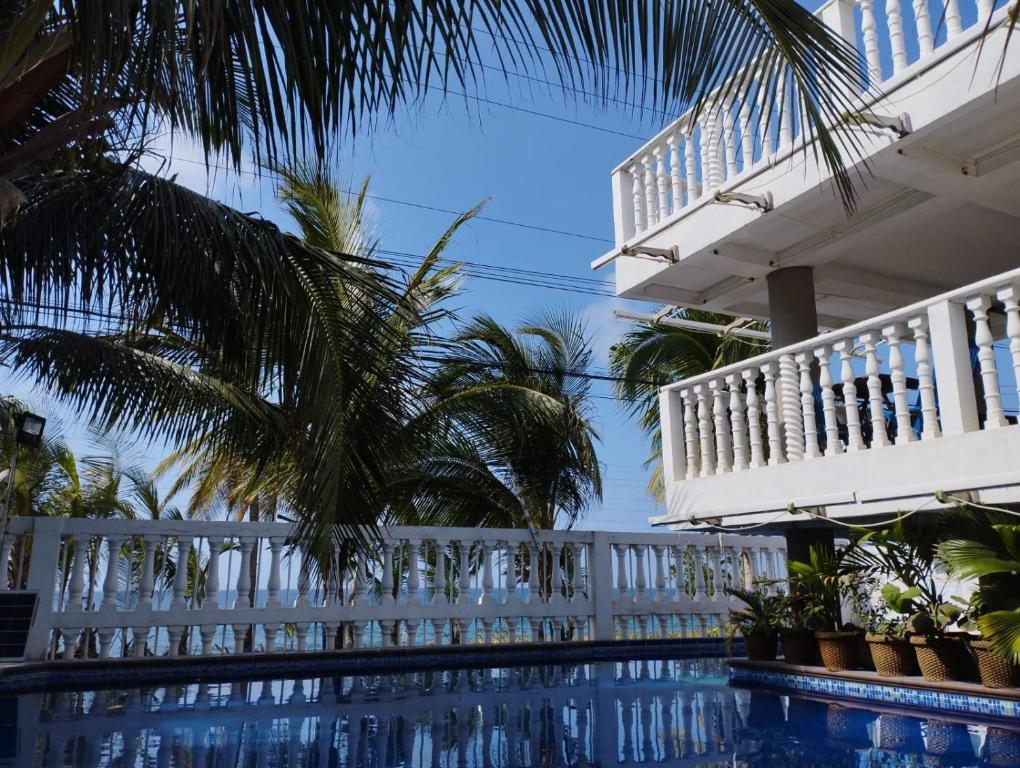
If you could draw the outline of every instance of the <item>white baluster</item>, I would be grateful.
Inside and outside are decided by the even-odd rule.
[[[713,585],[713,599],[720,599],[723,595],[722,561],[723,555],[722,549],[718,547],[712,547],[706,550],[706,554],[711,558],[712,563]]]
[[[713,429],[712,409],[709,390],[705,385],[695,385],[694,393],[698,400],[698,427],[700,440],[701,476],[706,477],[715,473],[715,445]]]
[[[759,129],[762,145],[762,160],[774,154],[772,121],[775,102],[769,100],[768,89],[763,82],[758,89],[757,96],[759,111]]]
[[[687,600],[685,576],[685,558],[686,548],[679,545],[674,545],[670,547],[674,564],[674,585],[675,589],[674,602],[679,602]]]
[[[804,457],[809,460],[820,455],[818,440],[815,410],[814,388],[811,373],[811,367],[814,357],[811,353],[805,352],[796,355],[795,359],[800,371],[800,387],[804,436]]]
[[[493,547],[492,543],[488,541],[483,541],[482,544],[482,603],[491,603],[493,600],[492,596],[494,584],[493,579],[491,558]]]
[[[647,599],[647,583],[645,567],[645,563],[646,545],[632,545],[631,548],[635,557],[635,563],[634,584],[636,591],[636,600],[643,601]]]
[[[529,570],[528,593],[527,603],[541,603],[539,575],[539,549],[533,541],[529,546]]]
[[[979,23],[985,23],[994,10],[994,0],[977,0],[978,12],[978,19]]]
[[[277,608],[282,607],[282,601],[280,596],[281,584],[281,553],[284,543],[284,539],[279,537],[272,537],[269,542],[270,546],[270,571],[267,583],[267,591],[266,608]]]
[[[915,356],[917,371],[919,396],[922,416],[922,440],[934,439],[940,436],[936,402],[934,392],[934,384],[930,359],[930,348],[927,315],[922,315],[908,321],[908,327],[913,331],[915,344]]]
[[[236,586],[236,592],[233,608],[248,608],[251,585],[250,572],[249,567],[250,555],[254,544],[254,540],[248,537],[242,537],[239,542],[240,551],[239,570]]]
[[[773,466],[784,463],[783,446],[780,429],[779,408],[775,384],[775,366],[771,363],[766,363],[760,367],[765,380],[765,391],[764,395],[766,420],[769,448],[768,465]]]
[[[175,565],[175,575],[173,583],[173,595],[170,607],[173,610],[182,610],[187,608],[186,594],[188,582],[188,569],[190,558],[192,539],[184,536],[177,536],[177,557]]]
[[[721,144],[721,117],[718,107],[714,104],[705,106],[705,122],[702,129],[702,136],[706,138],[707,146],[703,143],[703,162],[707,160],[708,165],[707,174],[707,187],[710,195],[717,191],[724,181],[723,174],[723,156]]]
[[[677,131],[672,131],[667,139],[670,161],[670,173],[672,197],[672,212],[676,213],[683,208],[684,183],[682,176],[682,159],[680,153],[680,137]]]
[[[154,587],[154,572],[155,552],[160,540],[157,536],[144,536],[143,541],[143,562],[140,577],[138,609],[145,610],[150,610]]]
[[[627,555],[629,551],[629,546],[624,544],[614,544],[613,546],[617,561],[617,577],[616,584],[619,595],[623,597],[627,596],[629,588],[627,569]]]
[[[630,166],[628,171],[632,180],[632,193],[635,233],[639,233],[646,228],[643,185],[643,169],[636,162]]]
[[[747,172],[752,166],[754,162],[754,144],[752,122],[752,101],[747,97],[741,104],[739,115],[740,123],[742,131],[741,136],[742,172]]]
[[[861,430],[855,381],[855,376],[852,365],[852,357],[853,343],[852,339],[838,342],[832,348],[839,354],[841,363],[841,379],[844,402],[845,418],[848,432],[847,451],[854,452],[865,448]]]
[[[1012,285],[998,291],[997,298],[1004,303],[1006,314],[1006,333],[1009,343],[1009,349],[1018,399],[1020,399],[1020,285]]]
[[[207,539],[210,552],[205,581],[205,596],[201,607],[207,610],[213,610],[218,609],[220,604],[219,597],[219,565],[223,542],[222,536],[211,536]]]
[[[694,124],[689,126],[685,135],[684,147],[687,196],[687,205],[700,198],[702,189],[701,185],[697,177],[696,154],[697,150],[694,139]]]
[[[869,89],[874,89],[882,80],[880,54],[878,44],[877,27],[872,0],[859,0],[862,17],[861,25],[865,56],[867,64]]]
[[[395,586],[394,573],[394,541],[388,538],[382,542],[383,554],[382,590],[381,601],[383,605],[393,605],[397,602],[394,593]]]
[[[88,549],[91,538],[88,534],[75,534],[73,538],[74,546],[74,553],[68,590],[69,590],[66,608],[67,612],[77,613],[83,611],[82,598],[84,590],[84,569],[88,554]]]
[[[704,602],[707,596],[706,591],[705,576],[706,550],[704,544],[695,544],[692,551],[693,559],[695,583],[695,587],[694,602]]]
[[[721,113],[726,162],[726,180],[733,179],[738,173],[736,157],[737,157],[736,144],[739,133],[739,116],[736,123],[733,119],[732,101],[729,101],[724,107]]]
[[[859,336],[865,350],[867,383],[869,398],[869,411],[872,434],[871,448],[888,446],[889,442],[887,434],[884,410],[884,400],[880,375],[880,364],[876,351],[876,344],[881,335],[876,332],[869,332]]]
[[[665,588],[666,587],[664,558],[665,548],[663,545],[657,544],[652,546],[653,553],[655,558],[655,591],[653,597],[653,602],[661,602],[666,599]]]
[[[962,32],[962,26],[961,15],[959,9],[958,0],[945,0],[943,16],[947,31],[947,39],[952,40]]]
[[[907,392],[905,365],[901,347],[902,336],[907,332],[902,322],[883,328],[883,331],[889,350],[890,379],[892,384],[894,405],[897,428],[896,444],[903,444],[913,441],[914,437]]]
[[[975,336],[974,341],[978,348],[978,356],[985,407],[985,429],[1002,427],[1008,424],[1003,412],[993,345],[994,338],[990,328],[987,312],[992,302],[988,296],[981,295],[967,301],[966,307],[973,313],[975,325]]]
[[[842,450],[838,432],[838,424],[830,363],[830,348],[822,347],[815,350],[819,368],[819,381],[821,392],[823,414],[826,436],[825,456],[838,455]]]
[[[658,222],[658,212],[656,178],[653,163],[653,158],[651,154],[647,153],[642,157],[642,162],[644,170],[644,181],[643,181],[645,197],[646,215],[645,219],[649,228]]]
[[[934,49],[934,41],[928,4],[928,0],[913,0],[913,8],[919,45],[919,53],[922,58],[932,54]]]
[[[434,543],[435,547],[434,595],[433,604],[448,604],[448,598],[446,592],[446,577],[447,561],[446,550],[447,542],[437,538]]]
[[[765,466],[765,460],[761,437],[759,399],[757,392],[757,377],[758,371],[755,367],[743,370],[742,375],[745,385],[746,393],[745,398],[747,418],[747,424],[750,447],[750,460],[749,467],[754,468]]]
[[[416,538],[412,538],[407,541],[408,559],[408,605],[417,606],[422,604],[420,588],[419,569],[420,565],[419,560],[420,540]]]
[[[558,603],[563,601],[562,557],[563,545],[555,541],[551,546],[552,586],[552,601]]]
[[[584,590],[582,571],[582,557],[583,545],[580,543],[574,543],[571,548],[572,556],[572,564],[570,590],[571,602],[576,602],[579,594]]]
[[[900,5],[901,0],[885,0],[885,10],[892,53],[894,74],[899,72],[907,66],[906,47],[905,49],[902,15]]]
[[[658,220],[663,222],[669,215],[669,208],[668,173],[662,147],[656,147],[654,151],[658,204]]]
[[[689,389],[685,389],[680,393],[684,404],[683,410],[683,419],[686,454],[686,476],[688,480],[698,477],[700,469],[699,452],[699,438],[696,408],[693,391]]]
[[[731,470],[730,426],[726,403],[727,399],[722,380],[717,379],[709,382],[709,388],[712,394],[713,402],[714,426],[717,453],[716,462],[716,474],[723,474]]]
[[[102,611],[111,613],[116,611],[117,596],[119,591],[119,578],[120,552],[123,541],[123,536],[112,534],[107,537],[107,570],[103,586]]]
[[[741,378],[736,374],[731,374],[725,377],[725,382],[729,389],[730,395],[729,407],[730,411],[733,458],[733,468],[738,471],[748,468],[747,429],[744,414],[746,402],[743,394],[740,390]]]
[[[790,149],[793,143],[793,109],[791,96],[792,84],[788,73],[785,68],[781,76],[778,94],[780,113],[779,133],[780,131],[779,152],[781,153]]]

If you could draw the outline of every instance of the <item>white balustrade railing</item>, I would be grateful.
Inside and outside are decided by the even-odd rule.
[[[1020,388],[1020,270],[1013,271],[716,371],[669,385],[660,392],[665,468],[669,482],[689,481],[797,462],[818,462],[819,472],[826,458],[842,454],[886,450],[916,442],[938,441],[947,436],[1016,428],[1016,410],[1007,418],[1002,401],[1006,394],[1015,406]],[[977,476],[988,472],[979,457],[969,456]]]
[[[699,112],[690,110],[658,134],[612,172],[617,245],[676,218],[749,172],[777,161],[805,139],[798,108],[797,85],[793,82],[780,83],[774,98],[768,98],[768,89],[753,84],[766,75],[757,72],[748,91],[748,100],[738,101],[725,85],[708,96]],[[876,97],[890,80],[919,62],[939,56],[964,33],[984,28],[993,13],[1006,13],[1002,0],[847,0],[828,0],[815,14],[838,34],[860,50],[866,75],[861,84],[862,95]],[[747,77],[743,70],[733,77]]]
[[[30,589],[40,596],[26,651],[27,658],[74,658],[321,650],[325,649],[479,643],[540,642],[629,637],[676,637],[717,635],[732,603],[722,588],[785,576],[785,543],[780,537],[723,537],[700,534],[648,534],[521,530],[395,527],[380,530],[375,545],[360,549],[323,579],[317,564],[306,559],[295,539],[295,527],[287,523],[45,518],[11,518],[5,542],[18,556],[0,588]]]

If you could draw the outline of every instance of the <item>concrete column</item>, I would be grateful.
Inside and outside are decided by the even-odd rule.
[[[817,335],[818,327],[812,267],[787,267],[770,272],[766,278],[767,282],[772,341],[773,348],[784,347]]]
[[[812,267],[787,267],[768,273],[767,280],[769,310],[773,348],[781,348],[818,335],[818,327]],[[801,523],[785,528],[788,560],[807,561],[811,545],[819,545],[832,549],[834,545],[832,529]],[[815,378],[817,366],[813,366],[813,378]]]

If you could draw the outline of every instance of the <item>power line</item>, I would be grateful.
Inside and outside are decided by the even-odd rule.
[[[507,267],[500,265],[463,259],[441,257],[436,260],[441,263],[452,264],[462,264],[468,267],[476,267],[505,273],[518,274],[547,278],[565,279],[582,283],[589,283],[596,287],[606,287],[613,284],[609,281],[580,276],[575,276],[559,273],[513,267]],[[417,259],[425,259],[424,255],[403,251],[398,251],[379,248],[375,252],[389,255],[407,257]]]
[[[477,213],[472,219],[537,231],[605,243],[613,243],[610,239],[596,236],[489,216]],[[281,174],[270,169],[265,169],[261,172],[181,157],[170,157],[171,162],[181,162],[211,169],[222,170],[229,173],[237,173],[259,178],[265,175],[279,180]],[[459,216],[465,213],[465,209],[458,210],[378,195],[365,193],[367,199],[419,209]],[[340,191],[345,194],[356,195],[361,191],[343,187]]]

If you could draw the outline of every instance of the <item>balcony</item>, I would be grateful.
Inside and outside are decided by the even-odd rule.
[[[1015,264],[1015,244],[1020,236],[1020,133],[1020,46],[1013,43],[1002,53],[1008,29],[1007,8],[987,0],[936,0],[932,2],[831,0],[817,12],[837,33],[858,46],[868,70],[861,101],[863,110],[904,120],[908,133],[858,126],[864,149],[851,172],[860,172],[858,210],[848,218],[839,198],[825,185],[829,174],[818,165],[791,110],[763,119],[760,104],[711,102],[698,116],[684,115],[620,164],[611,174],[616,246],[593,265],[615,264],[618,295],[763,319],[770,316],[764,277],[778,267],[812,266],[821,327],[841,327],[1003,271]],[[744,206],[717,202],[716,193],[770,194],[773,208],[766,213]],[[673,264],[621,255],[622,247],[674,248],[679,260]]]
[[[934,497],[940,491],[966,500],[993,503],[1020,502],[1020,426],[1016,425],[1020,366],[1020,268],[711,373],[669,385],[660,392],[668,513],[654,522],[678,525],[709,521],[726,525],[773,524],[776,528],[812,517],[857,518],[901,510],[935,510],[944,504]]]

